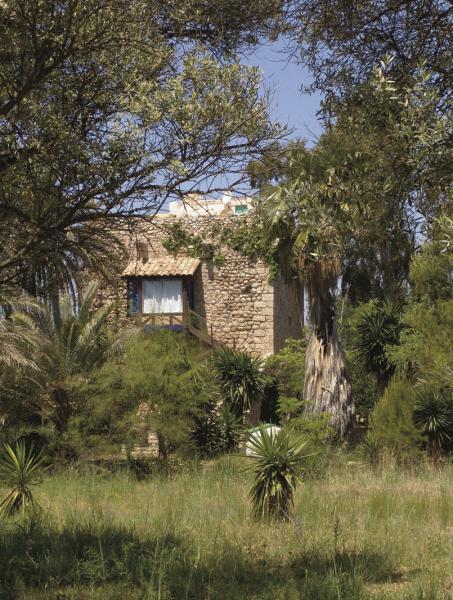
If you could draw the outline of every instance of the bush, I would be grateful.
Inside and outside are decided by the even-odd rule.
[[[206,414],[196,420],[196,427],[194,433],[194,438],[198,448],[205,454],[211,455],[226,452],[231,452],[237,450],[242,439],[245,429],[242,421],[242,417],[238,416],[230,406],[213,401],[207,410]]]
[[[402,460],[413,458],[417,453],[417,443],[421,440],[413,420],[413,415],[415,400],[415,391],[407,380],[396,376],[390,383],[373,411],[370,421],[371,429],[368,433],[364,448],[372,448],[375,454],[385,450],[389,451]]]
[[[288,429],[293,432],[296,436],[305,440],[305,444],[306,457],[304,463],[304,477],[313,479],[322,477],[326,472],[333,450],[332,442],[335,436],[335,430],[329,425],[330,415],[326,414],[315,416],[302,413],[290,419],[287,425]]]
[[[78,406],[77,412],[70,422],[67,438],[84,454],[91,451],[96,453],[118,451],[122,443],[130,447],[136,444],[145,446],[148,430],[156,431],[159,442],[159,450],[162,457],[174,451],[186,453],[194,448],[193,434],[197,419],[203,416],[217,388],[209,365],[210,351],[202,346],[195,340],[183,334],[163,330],[143,334],[136,339],[125,355],[118,359],[109,361],[87,378],[81,378],[73,382],[73,396]]]
[[[266,422],[279,423],[284,423],[293,415],[299,413],[302,403],[304,387],[305,358],[306,342],[305,338],[299,339],[288,338],[281,350],[267,358],[265,364],[265,372],[267,380],[264,392],[261,413],[261,419]]]

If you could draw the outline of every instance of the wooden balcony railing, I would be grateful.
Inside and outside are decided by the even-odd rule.
[[[140,322],[144,325],[149,325],[159,327],[180,326],[199,339],[212,347],[222,346],[222,343],[215,339],[213,323],[209,323],[206,318],[200,315],[191,309],[187,309],[186,313],[163,313],[143,314],[139,316]]]

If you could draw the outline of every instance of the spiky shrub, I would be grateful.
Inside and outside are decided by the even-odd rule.
[[[288,519],[293,509],[293,497],[296,486],[300,479],[306,454],[302,453],[306,443],[301,441],[292,442],[286,430],[274,431],[269,431],[262,424],[257,431],[257,435],[250,437],[248,444],[253,453],[252,459],[253,463],[245,469],[254,473],[255,479],[249,494],[253,507],[254,516],[264,518]]]
[[[414,408],[414,422],[418,430],[423,434],[427,441],[427,448],[433,456],[437,456],[451,449],[453,438],[453,402],[452,398],[428,385],[424,385],[416,390],[416,400]]]
[[[223,450],[230,452],[237,449],[243,437],[245,430],[241,418],[236,415],[227,405],[224,405],[219,409],[218,420],[222,443]]]
[[[260,359],[254,358],[246,352],[238,351],[228,348],[222,348],[217,350],[213,357],[213,363],[216,373],[216,378],[219,383],[223,400],[240,412],[250,411],[254,402],[260,399],[266,383],[266,379],[262,371],[263,363]]]
[[[0,513],[9,516],[21,510],[24,512],[27,505],[33,505],[34,501],[31,486],[36,485],[42,476],[44,468],[42,454],[34,452],[33,446],[30,446],[28,451],[24,442],[18,442],[13,449],[9,444],[4,444],[4,455],[0,457],[0,483],[6,487],[11,489],[0,505]]]
[[[355,328],[357,351],[367,370],[375,374],[382,392],[394,371],[394,367],[386,355],[386,347],[398,344],[401,327],[401,303],[390,301],[380,302],[373,300],[358,309],[355,319]]]
[[[196,419],[196,426],[194,432],[194,439],[198,448],[205,454],[215,454],[223,452],[233,452],[238,448],[243,436],[245,430],[242,422],[242,418],[235,413],[228,405],[223,404],[219,407],[217,403],[213,401],[204,415],[200,418]]]

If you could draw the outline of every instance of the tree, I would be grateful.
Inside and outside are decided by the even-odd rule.
[[[44,295],[76,280],[82,264],[107,268],[109,256],[117,254],[119,243],[111,233],[110,217],[117,222],[123,216],[153,215],[168,198],[190,191],[204,192],[220,188],[219,176],[229,172],[233,188],[243,183],[242,168],[246,157],[258,155],[281,130],[269,122],[265,96],[259,96],[259,71],[241,66],[233,51],[254,42],[258,36],[268,33],[278,13],[278,3],[268,0],[257,10],[252,3],[221,2],[213,12],[204,2],[160,2],[99,0],[55,2],[5,0],[0,7],[0,84],[0,284],[19,284],[33,294]],[[136,220],[129,218],[124,226],[130,228]]]
[[[335,290],[341,270],[341,227],[337,226],[341,214],[331,182],[332,172],[328,161],[330,157],[318,149],[311,152],[301,148],[296,148],[288,153],[285,174],[277,186],[264,185],[262,200],[258,208],[269,244],[277,245],[285,273],[292,271],[300,274],[304,280],[309,300],[309,309],[312,332],[305,355],[304,403],[306,412],[315,414],[330,413],[332,425],[341,437],[345,436],[350,425],[353,412],[351,389],[346,375],[345,358],[339,341],[335,313]]]
[[[370,419],[370,430],[368,434],[368,441],[374,445],[380,450],[387,449],[400,458],[411,458],[420,439],[419,433],[416,429],[413,418],[415,399],[415,392],[412,385],[404,378],[398,377],[392,379],[384,394],[374,409]]]
[[[453,12],[450,3],[443,0],[380,0],[371,2],[367,0],[348,2],[341,0],[297,0],[289,3],[286,33],[290,40],[289,49],[292,56],[309,67],[313,77],[313,88],[322,91],[326,99],[325,107],[329,113],[331,98],[342,97],[352,89],[367,81],[373,68],[387,54],[395,58],[392,67],[392,78],[404,85],[410,80],[423,60],[433,76],[430,83],[440,94],[441,100],[439,107],[448,109],[447,104],[451,94],[452,71],[451,66],[452,20]]]
[[[453,357],[451,351],[451,340],[453,333],[453,247],[451,243],[453,227],[451,218],[444,216],[435,220],[429,230],[429,238],[414,257],[411,264],[411,277],[412,289],[401,318],[402,327],[399,344],[386,346],[386,354],[389,360],[395,364],[398,370],[407,374],[415,384],[427,384],[437,391],[450,393],[453,389]]]
[[[262,200],[259,211],[267,217],[269,243],[274,245],[292,269],[304,277],[309,295],[311,319],[314,334],[307,350],[304,399],[311,400],[316,412],[333,412],[337,431],[342,433],[352,413],[349,387],[346,382],[345,366],[335,323],[335,293],[341,275],[343,292],[347,294],[354,279],[350,277],[359,258],[361,270],[372,284],[365,294],[386,298],[397,298],[409,285],[409,265],[417,236],[426,230],[426,224],[450,204],[451,178],[447,166],[450,154],[451,124],[446,116],[435,111],[440,96],[428,86],[429,74],[419,69],[418,80],[400,89],[388,75],[388,64],[384,62],[376,68],[370,80],[351,95],[349,104],[337,104],[337,124],[324,135],[313,150],[291,146],[280,161],[269,161],[254,167],[261,180]],[[356,301],[364,298],[356,293]]]
[[[92,303],[99,288],[99,282],[94,282],[87,287],[81,304],[76,314],[69,298],[60,301],[57,312],[46,306],[35,303],[24,305],[11,314],[12,324],[24,332],[24,339],[31,338],[38,340],[30,356],[30,364],[26,363],[21,371],[6,368],[3,373],[3,390],[1,395],[5,397],[8,405],[8,397],[14,399],[12,403],[25,405],[28,415],[39,414],[44,421],[50,419],[59,431],[63,431],[72,412],[73,407],[68,388],[68,379],[81,372],[88,372],[103,362],[107,356],[116,351],[121,352],[123,348],[124,332],[120,337],[106,332],[107,319],[112,307],[108,304],[95,311]]]

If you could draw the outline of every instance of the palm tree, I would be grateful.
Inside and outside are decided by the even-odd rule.
[[[40,340],[36,333],[23,326],[19,323],[14,323],[11,319],[0,319],[0,374],[5,369],[19,369],[26,368],[36,370],[40,369],[33,359],[32,356],[38,345]]]
[[[276,186],[267,186],[258,207],[258,214],[262,220],[269,244],[274,244],[278,250],[284,274],[297,275],[304,280],[309,302],[309,312],[312,334],[307,348],[305,362],[304,399],[306,412],[314,414],[327,413],[331,415],[331,423],[340,437],[344,437],[350,427],[354,411],[351,388],[346,373],[345,358],[338,335],[335,306],[335,294],[341,270],[341,255],[342,241],[341,220],[335,219],[338,208],[334,193],[331,170],[323,152],[308,152],[302,149],[296,149],[289,153],[284,181]]]
[[[14,311],[10,319],[31,335],[38,336],[41,340],[40,353],[35,359],[41,373],[40,381],[47,403],[48,413],[58,430],[63,430],[72,411],[72,407],[67,388],[67,378],[96,367],[110,354],[122,350],[124,338],[115,338],[108,334],[106,324],[112,307],[109,303],[96,310],[93,305],[96,294],[99,288],[99,282],[94,282],[88,285],[79,308],[76,312],[69,297],[59,300],[58,307],[39,304],[33,304]]]

